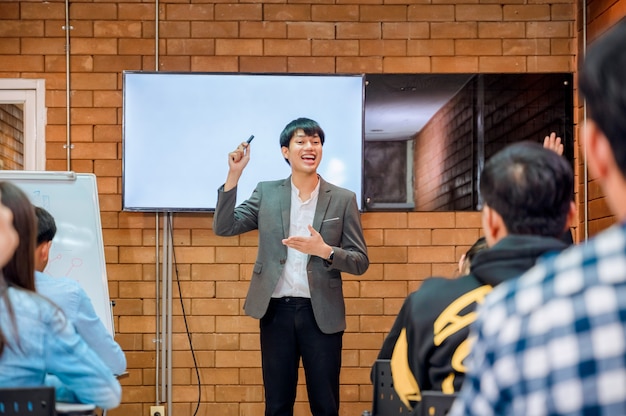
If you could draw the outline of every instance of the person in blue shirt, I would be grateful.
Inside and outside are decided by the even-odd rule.
[[[93,404],[103,409],[118,407],[121,399],[121,386],[110,370],[80,336],[65,317],[61,309],[48,299],[35,292],[34,269],[35,236],[36,228],[34,209],[27,197],[18,187],[8,182],[0,182],[0,257],[2,269],[0,276],[0,387],[18,387],[43,386],[47,375],[54,375],[65,386],[56,392],[57,398],[61,393],[64,399],[71,395],[75,402]]]
[[[63,311],[68,320],[73,324],[79,334],[96,353],[109,368],[114,375],[120,375],[126,371],[126,356],[119,345],[97,315],[90,299],[87,294],[77,281],[67,277],[54,277],[43,273],[48,261],[52,241],[56,234],[57,229],[55,221],[51,214],[43,208],[35,206],[35,213],[37,220],[37,245],[35,249],[35,283],[37,292],[45,296],[57,304]]]

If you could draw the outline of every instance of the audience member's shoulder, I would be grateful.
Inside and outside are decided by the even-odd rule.
[[[64,276],[56,277],[52,276],[45,273],[35,272],[35,281],[37,287],[51,285],[56,287],[60,287],[69,291],[78,291],[83,290],[79,283],[75,280],[68,277],[62,277]]]
[[[572,246],[558,254],[549,256],[539,261],[539,265],[543,264],[546,268],[546,273],[550,276],[565,273],[570,273],[581,268],[586,265],[602,262],[612,258],[623,257],[626,251],[626,225],[618,225],[611,227],[585,242]]]
[[[11,299],[11,303],[15,311],[15,315],[18,321],[23,319],[24,325],[38,325],[42,324],[48,326],[56,327],[65,325],[65,317],[63,313],[55,304],[45,297],[33,292],[23,289],[11,287],[8,293]]]
[[[444,296],[462,293],[475,288],[481,285],[472,274],[471,274],[453,278],[434,276],[428,278],[423,281],[418,289],[410,294],[409,297],[438,296]]]
[[[55,277],[39,272],[35,272],[35,281],[37,292],[49,299],[61,308],[68,316],[72,317],[77,313],[80,308],[81,302],[88,296],[77,281],[67,277]]]
[[[49,309],[45,298],[43,298],[35,292],[20,288],[14,287],[8,287],[8,294],[12,304],[16,310],[16,315],[18,316],[31,313],[28,311],[33,311],[33,314],[39,314],[41,310],[45,311]]]
[[[624,226],[614,226],[592,238],[585,243],[574,245],[557,254],[552,254],[538,259],[536,265],[518,278],[505,282],[494,289],[487,299],[485,308],[492,308],[504,304],[509,303],[517,315],[533,314],[551,301],[564,297],[569,297],[577,294],[607,278],[607,273],[590,273],[593,267],[601,267],[605,270],[620,269],[609,264],[614,261],[622,262],[626,253],[626,234]],[[622,281],[626,278],[622,273],[616,273]]]
[[[588,255],[593,255],[599,257],[604,257],[616,254],[622,254],[626,249],[626,223],[622,224],[617,224],[610,227],[588,240],[587,244],[580,244],[580,246],[588,246],[594,251],[591,253],[586,254]]]
[[[442,287],[448,286],[457,279],[444,277],[440,276],[432,276],[423,280],[420,286],[419,290],[430,289],[434,289]]]
[[[610,284],[626,282],[626,276],[623,272],[623,265],[626,260],[626,224],[611,227],[586,242],[570,248],[554,259],[554,272],[557,277],[569,278],[569,284],[556,286],[560,288],[564,286],[575,287],[577,282],[581,289],[597,284]],[[571,289],[564,289],[569,296]]]

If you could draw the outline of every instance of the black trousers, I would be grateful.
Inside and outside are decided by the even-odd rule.
[[[343,332],[332,334],[326,334],[321,331],[316,323],[310,299],[302,298],[285,297],[271,300],[268,310],[260,322],[260,332],[263,378],[264,382],[266,407],[265,416],[292,416],[296,393],[299,363],[302,357],[310,408],[313,416],[337,416],[339,408],[339,381]]]

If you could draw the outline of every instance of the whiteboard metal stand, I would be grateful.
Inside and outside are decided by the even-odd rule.
[[[171,212],[167,212],[163,217],[162,259],[161,264],[161,279],[159,282],[159,276],[156,277],[157,299],[160,297],[160,325],[159,322],[159,304],[157,307],[156,369],[157,387],[157,404],[167,402],[166,414],[171,414],[172,402],[172,282],[172,266],[173,250],[170,230],[172,229],[173,215]],[[157,233],[156,240],[158,257],[158,246],[159,242],[158,233],[158,212],[157,214]],[[157,269],[159,264],[157,256]]]

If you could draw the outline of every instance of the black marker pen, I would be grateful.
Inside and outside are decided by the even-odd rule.
[[[251,135],[247,140],[246,142],[249,144],[253,139],[254,137],[254,135]]]

